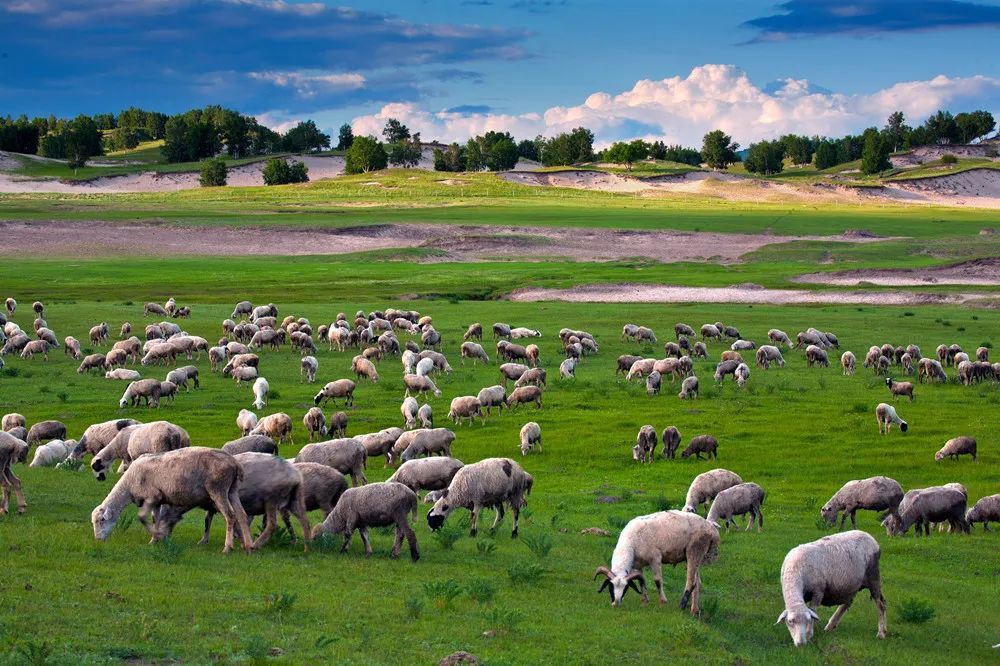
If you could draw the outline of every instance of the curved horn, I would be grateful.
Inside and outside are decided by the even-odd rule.
[[[787,609],[783,610],[777,619],[775,623],[775,625],[780,624],[786,617],[788,613]]]
[[[644,577],[642,573],[637,571],[631,573],[626,576],[626,581],[638,580],[640,585],[645,588],[645,581]]]
[[[606,576],[610,580],[613,576],[612,572],[605,566],[597,567],[594,576],[595,581],[597,577],[602,574]]]

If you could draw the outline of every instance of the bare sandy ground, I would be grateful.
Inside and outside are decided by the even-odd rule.
[[[525,288],[509,293],[508,298],[514,301],[554,301],[620,303],[740,303],[765,304],[838,304],[899,305],[956,304],[990,297],[979,294],[938,294],[895,292],[816,292],[788,289],[767,289],[752,285],[736,285],[723,288],[633,284],[609,284],[605,285],[582,285],[568,289]]]
[[[957,205],[990,208],[1000,208],[1000,170],[987,168],[977,168],[955,174],[888,182],[883,189],[906,200],[943,205]]]
[[[437,248],[446,253],[430,260],[475,261],[502,258],[549,259],[555,257],[584,261],[602,261],[641,257],[663,262],[696,261],[737,262],[742,255],[769,244],[801,239],[789,236],[535,227],[502,227],[469,225],[389,224],[333,229],[294,229],[249,226],[241,228],[184,226],[164,224],[125,224],[108,222],[0,221],[0,252],[48,256],[129,255],[213,255],[238,253],[246,255],[297,255],[338,254],[392,248]],[[880,238],[850,235],[826,237],[821,239],[848,242],[872,242]]]
[[[950,154],[958,157],[973,158],[986,158],[991,145],[985,144],[978,144],[976,145],[944,145],[922,146],[901,154],[891,156],[890,160],[893,166],[899,168],[913,167],[940,159],[943,155]],[[996,150],[996,144],[991,147]]]
[[[855,286],[861,283],[865,283],[886,286],[924,286],[936,284],[965,285],[1000,285],[1000,258],[985,258],[945,266],[917,269],[873,269],[824,273],[813,273],[800,276],[794,281],[806,283],[847,286]]]

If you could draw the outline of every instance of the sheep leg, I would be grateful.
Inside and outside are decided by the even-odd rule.
[[[210,530],[216,511],[207,511],[204,523],[204,530],[202,538],[199,540],[198,545],[207,545],[210,541]]]
[[[511,537],[516,539],[518,535],[520,505],[512,505],[513,521],[513,525]]]
[[[504,515],[504,510],[502,502],[495,506],[496,514],[494,522],[490,528],[491,532],[495,532],[498,526],[502,520]]]
[[[828,632],[835,630],[839,624],[843,615],[849,609],[853,602],[853,598],[839,606],[826,625],[824,630]]]
[[[265,506],[264,525],[262,531],[258,537],[253,543],[253,548],[258,549],[264,545],[269,539],[277,527],[277,510],[273,503],[268,502]]]
[[[311,531],[306,509],[303,489],[300,487],[293,501],[292,509],[303,531],[304,549],[307,553],[311,539]],[[288,520],[288,510],[284,509],[284,515],[286,524],[293,543],[295,540],[295,534]]]
[[[18,513],[23,514],[26,509],[26,504],[22,489],[21,482],[9,467],[3,470],[3,481],[5,481],[3,509],[5,513],[8,510],[10,490],[12,488],[15,495],[18,506]]]
[[[662,562],[656,562],[651,565],[654,580],[659,596],[660,605],[665,605],[668,601],[664,591],[664,588],[662,578]],[[646,600],[646,589],[644,585],[643,590],[644,603]]]
[[[137,515],[139,521],[151,536],[151,543],[157,541],[157,535],[155,527],[155,523],[151,525],[147,519],[147,516],[152,512],[154,518],[158,512],[159,508],[158,506],[154,507],[152,504],[145,504],[140,505]]]
[[[373,552],[370,542],[367,526],[361,525],[358,530],[361,536],[364,546],[365,556],[370,557]],[[396,554],[398,557],[398,550]]]
[[[473,507],[471,516],[470,537],[476,537],[477,533],[477,526],[479,514],[482,508],[482,506],[476,503]]]

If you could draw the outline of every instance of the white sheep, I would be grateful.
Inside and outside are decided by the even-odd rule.
[[[462,467],[456,474],[448,488],[442,492],[427,516],[428,524],[432,530],[439,530],[451,512],[458,508],[468,508],[472,513],[470,535],[476,537],[478,518],[482,508],[496,508],[497,516],[490,530],[495,530],[504,516],[503,507],[505,503],[512,509],[513,517],[512,539],[517,537],[519,516],[533,485],[533,478],[514,461],[506,458],[490,458]]]
[[[763,528],[763,519],[761,508],[765,498],[765,493],[759,485],[753,482],[736,485],[719,492],[712,504],[707,519],[718,527],[720,519],[724,522],[728,531],[730,524],[737,525],[733,517],[750,513],[750,518],[745,530],[749,531],[756,520],[759,533]]]
[[[300,384],[304,376],[308,383],[314,383],[315,381],[318,370],[318,361],[314,356],[309,355],[302,357],[300,364]]]
[[[575,372],[577,361],[575,358],[568,358],[561,362],[559,369],[561,379],[575,378]]]
[[[408,515],[416,509],[417,500],[414,491],[399,482],[384,482],[346,489],[324,521],[313,529],[313,538],[325,534],[340,534],[345,538],[340,552],[346,552],[349,547],[355,530],[360,532],[367,556],[373,554],[368,534],[368,527],[383,527],[395,524],[396,528],[395,542],[391,554],[393,558],[398,557],[404,536],[408,540],[412,561],[419,560],[419,550],[416,536],[409,524]]]
[[[686,497],[684,511],[696,513],[700,505],[706,505],[713,500],[723,490],[743,483],[742,479],[738,474],[722,468],[718,468],[700,474],[692,481]]]
[[[37,447],[31,463],[28,467],[47,467],[54,466],[68,458],[73,452],[78,443],[76,440],[64,440],[56,439]]]
[[[258,418],[256,414],[246,409],[241,409],[236,419],[236,424],[243,436],[246,436],[258,426]]]
[[[908,428],[908,423],[899,417],[894,407],[886,403],[880,403],[876,408],[875,412],[880,434],[888,434],[893,424],[897,424],[902,432],[907,432]]]
[[[252,388],[255,398],[252,404],[257,410],[262,409],[267,403],[267,395],[269,391],[269,382],[263,377],[258,377],[255,381]]]
[[[520,442],[520,450],[523,456],[528,454],[536,445],[540,453],[542,450],[542,436],[539,424],[535,422],[527,422],[521,429],[519,434]]]
[[[416,421],[419,407],[416,398],[409,396],[403,399],[400,409],[401,413],[404,419],[404,428],[411,429],[416,427]]]

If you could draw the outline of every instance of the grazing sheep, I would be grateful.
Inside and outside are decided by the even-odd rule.
[[[657,433],[655,429],[652,425],[644,425],[640,429],[637,435],[636,444],[633,448],[633,459],[640,462],[651,463],[654,455],[657,444]]]
[[[42,355],[44,361],[48,361],[48,351],[50,346],[48,342],[44,340],[32,340],[24,346],[21,352],[21,358],[26,359],[31,359],[34,355],[38,354]]]
[[[120,368],[115,369],[105,373],[105,379],[120,380],[132,381],[139,380],[141,377],[140,373],[136,370]]]
[[[982,362],[989,362],[989,348],[984,346],[979,346],[975,352],[976,360]]]
[[[699,329],[703,340],[715,339],[720,341],[722,337],[722,333],[719,328],[712,324],[705,324]]]
[[[517,381],[526,372],[530,369],[529,366],[516,363],[505,363],[499,366],[500,377],[505,388],[508,381]]]
[[[28,467],[47,467],[54,466],[64,461],[71,455],[78,443],[76,440],[66,440],[56,439],[37,447],[33,459]]]
[[[950,457],[957,460],[959,455],[969,454],[975,462],[977,459],[977,443],[975,438],[966,436],[960,436],[948,440],[945,444],[935,455],[935,460],[940,461],[946,457]]]
[[[415,368],[415,374],[422,377],[428,377],[435,370],[433,360],[428,358],[422,358],[417,361]]]
[[[522,456],[527,455],[536,445],[540,453],[542,450],[542,439],[540,427],[536,422],[527,422],[521,429],[519,434],[520,442],[520,448]]]
[[[609,590],[612,606],[619,607],[629,587],[641,595],[643,604],[649,602],[643,570],[648,567],[652,570],[661,605],[667,603],[662,580],[662,565],[686,563],[686,576],[685,589],[680,601],[680,609],[685,609],[691,603],[691,613],[697,618],[700,614],[700,599],[701,581],[699,572],[700,566],[710,564],[718,558],[720,538],[718,528],[699,516],[677,511],[665,511],[634,518],[623,528],[612,556],[610,568],[602,566],[597,569],[594,578],[604,574],[605,579],[598,591]]]
[[[167,363],[176,364],[177,349],[172,343],[157,343],[150,346],[144,357],[139,362],[144,366],[152,364],[163,365]]]
[[[365,378],[374,384],[378,382],[379,378],[377,371],[373,363],[368,359],[361,356],[356,356],[352,362],[352,370],[358,379]]]
[[[541,337],[541,333],[536,330],[522,327],[511,328],[510,337],[513,339],[536,337]]]
[[[851,376],[855,374],[856,366],[856,356],[850,351],[845,351],[841,356],[841,365],[843,369],[843,374],[846,376]]]
[[[418,403],[416,399],[412,397],[406,397],[401,405],[400,410],[404,420],[404,428],[409,429],[415,428],[418,410]]]
[[[454,432],[444,428],[435,428],[433,429],[422,429],[407,433],[410,439],[398,458],[405,462],[423,456],[430,456],[436,453],[451,457],[451,445],[456,437]],[[398,445],[401,440],[396,440]]]
[[[440,491],[448,487],[458,470],[465,466],[462,461],[449,457],[436,457],[432,458],[414,459],[403,463],[387,481],[401,483],[416,493],[422,490],[431,491]],[[416,503],[413,508],[413,519],[415,522],[417,515]]]
[[[738,339],[731,345],[730,350],[734,351],[738,351],[753,350],[757,348],[756,344],[752,341]]]
[[[634,341],[636,334],[638,330],[639,326],[633,323],[628,323],[623,325],[622,332],[620,338],[622,340],[630,339]]]
[[[785,606],[776,623],[785,622],[796,647],[803,647],[812,638],[814,622],[820,619],[814,608],[821,606],[839,606],[825,627],[825,631],[832,631],[837,627],[859,591],[867,588],[878,610],[878,639],[884,639],[886,635],[886,601],[882,594],[879,564],[881,550],[875,539],[865,532],[853,530],[794,547],[785,558],[781,570],[781,583]]]
[[[473,361],[480,360],[486,365],[489,365],[489,358],[482,346],[480,344],[472,342],[464,342],[460,348],[461,362],[463,366],[466,358],[472,359]]]
[[[256,414],[246,409],[241,409],[236,419],[236,424],[241,433],[244,437],[250,434],[258,425],[258,418]]]
[[[496,407],[501,414],[506,404],[506,390],[504,386],[500,385],[494,385],[480,390],[477,397],[482,406],[486,411],[488,415],[492,415],[492,408]]]
[[[24,333],[19,333],[9,337],[0,350],[0,355],[6,356],[6,355],[14,353],[20,353],[29,342],[29,338]],[[103,355],[101,355],[102,364],[103,362]]]
[[[1000,494],[993,495],[984,497],[978,500],[974,506],[966,513],[965,520],[972,526],[978,522],[982,522],[984,531],[990,531],[988,527],[988,522],[1000,522]]]
[[[577,364],[577,360],[573,358],[568,358],[561,362],[559,369],[561,379],[575,378],[575,371]]]
[[[227,524],[224,552],[231,551],[237,528],[244,548],[251,551],[250,530],[238,493],[238,488],[243,472],[234,457],[219,450],[200,447],[191,447],[158,454],[147,455],[135,461],[118,481],[105,499],[91,514],[95,538],[102,541],[107,539],[125,508],[134,503],[139,506],[138,518],[150,533],[154,542],[166,536],[161,532],[158,524],[150,524],[147,519],[151,514],[155,519],[162,505],[169,505],[172,509],[182,511],[197,507],[212,506],[225,517]]]
[[[947,377],[940,362],[936,360],[923,357],[919,359],[917,367],[918,381],[922,383],[926,380],[937,381],[943,383],[947,382]]]
[[[809,345],[806,350],[807,367],[812,367],[815,365],[819,365],[823,367],[829,367],[828,355],[826,351],[817,345]]]
[[[359,531],[364,545],[366,557],[372,554],[368,533],[368,527],[396,526],[396,535],[391,557],[398,558],[404,536],[409,544],[412,561],[419,560],[419,550],[416,536],[408,521],[408,515],[416,510],[417,497],[414,491],[399,482],[383,482],[347,489],[340,497],[333,509],[322,523],[313,530],[313,538],[323,534],[339,534],[345,537],[341,552],[348,551],[355,529]]]
[[[770,329],[767,334],[768,335],[768,339],[776,345],[781,344],[785,344],[790,350],[793,346],[791,340],[785,332],[779,329]]]
[[[322,410],[318,407],[311,407],[303,417],[303,424],[308,434],[308,441],[312,442],[315,434],[317,440],[319,440],[327,435],[327,429],[325,416]]]
[[[15,462],[23,462],[26,458],[29,446],[23,441],[6,432],[0,432],[0,487],[2,487],[2,501],[0,501],[0,516],[8,513],[10,495],[12,491],[15,495],[19,514],[23,514],[26,510],[26,504],[21,483],[17,476],[13,473],[12,466]]]
[[[681,454],[681,458],[687,458],[694,454],[697,459],[701,460],[701,453],[706,453],[708,459],[717,458],[717,440],[712,435],[700,435],[691,439],[688,445]]]
[[[74,359],[79,360],[81,356],[81,349],[80,342],[75,338],[71,336],[67,336],[64,340],[64,354]]]
[[[300,364],[300,384],[304,376],[308,383],[314,383],[315,381],[318,370],[318,361],[314,356],[309,355],[302,357]]]
[[[627,374],[634,363],[642,358],[642,357],[634,355],[622,355],[617,358],[615,374]]]
[[[67,432],[67,428],[62,422],[55,420],[49,420],[36,423],[29,429],[25,440],[28,445],[38,444],[44,442],[57,439],[65,439]]]
[[[883,475],[864,479],[849,481],[840,488],[820,510],[821,516],[830,527],[836,522],[838,513],[842,512],[840,526],[842,530],[848,515],[852,522],[852,528],[857,528],[855,513],[860,509],[895,513],[904,495],[900,483]]]
[[[894,407],[885,403],[880,403],[876,408],[876,417],[880,434],[888,434],[893,424],[899,425],[900,430],[905,433],[908,429],[908,424],[899,417]]]
[[[734,378],[737,384],[737,386],[741,388],[745,386],[749,376],[749,367],[744,363],[740,363],[734,372]]]
[[[8,297],[5,302],[5,306],[7,311],[9,315],[13,315],[15,313],[17,305],[16,300],[13,298]]]
[[[723,490],[743,483],[742,477],[728,470],[719,468],[698,475],[693,481],[688,490],[683,511],[697,513],[699,507],[703,505],[707,508],[709,503]]]
[[[912,375],[914,371],[912,358],[910,354],[904,353],[900,358],[900,364],[907,375]]]
[[[308,444],[302,448],[296,457],[294,462],[314,462],[327,465],[346,475],[350,475],[354,486],[362,485],[369,483],[363,471],[367,461],[367,451],[364,445],[356,438],[343,438]]]
[[[684,323],[677,323],[674,327],[675,335],[679,338],[682,336],[686,336],[693,337],[695,333],[694,329],[688,325]]]
[[[170,381],[162,381],[160,387],[160,399],[168,399],[172,404],[178,392],[178,385]]]
[[[909,397],[910,402],[913,402],[914,398],[913,391],[914,386],[912,382],[897,382],[893,380],[894,379],[890,377],[886,379],[886,385],[892,395],[894,400],[901,395]]]
[[[669,426],[663,430],[661,438],[663,446],[663,451],[662,455],[664,459],[674,459],[681,440],[681,435],[678,429],[674,426]]]
[[[4,431],[8,431],[16,427],[22,427],[26,426],[26,420],[24,416],[18,413],[9,413],[3,416],[2,421],[0,421],[0,427]]]
[[[456,424],[460,424],[462,420],[468,418],[470,426],[474,419],[478,416],[483,424],[485,423],[485,416],[482,412],[482,405],[476,396],[461,396],[455,398],[451,401],[450,408],[448,415]]]
[[[258,377],[254,382],[252,389],[254,396],[254,400],[252,404],[258,410],[263,409],[267,402],[267,395],[269,391],[269,384],[265,377]]]
[[[506,458],[488,458],[479,462],[462,467],[456,474],[447,489],[443,491],[427,515],[428,525],[433,530],[440,529],[451,512],[458,508],[468,508],[472,513],[470,536],[475,537],[477,533],[478,518],[482,508],[495,508],[497,513],[491,531],[496,529],[504,515],[503,505],[507,503],[513,514],[512,539],[517,537],[520,511],[527,503],[525,499],[533,487],[533,477],[527,473],[513,460]]]
[[[71,457],[78,460],[88,453],[95,455],[108,445],[122,429],[141,424],[137,421],[132,419],[115,419],[91,425],[83,433],[72,452]]]
[[[708,521],[718,526],[720,519],[724,521],[727,531],[731,524],[738,526],[733,517],[750,513],[750,519],[745,529],[749,532],[756,519],[759,533],[763,528],[763,519],[761,508],[765,498],[764,490],[757,484],[750,482],[730,487],[718,493],[712,504],[707,517]]]
[[[370,433],[359,435],[355,437],[364,447],[368,458],[373,458],[384,455],[386,459],[385,466],[387,466],[391,463],[393,458],[392,453],[397,441],[401,439],[404,432],[401,428],[392,427],[387,428],[375,433]],[[399,455],[403,452],[399,450]]]
[[[546,387],[546,378],[547,374],[545,370],[537,367],[533,367],[521,375],[521,377],[514,383],[514,388],[518,388],[522,386],[532,385],[542,387]]]
[[[734,360],[722,360],[717,365],[714,375],[714,379],[716,382],[720,382],[724,381],[724,376],[735,373],[737,368],[742,364],[742,361]]]
[[[515,389],[506,399],[506,405],[508,409],[512,409],[516,405],[534,402],[536,409],[541,409],[542,405],[542,390],[536,386],[524,386]]]
[[[645,376],[652,372],[657,361],[657,359],[647,358],[642,358],[635,361],[630,368],[626,376],[626,380],[630,381],[636,378],[640,378]]]
[[[707,348],[704,342],[699,341],[694,344],[691,354],[692,358],[702,358],[708,360]]]
[[[263,434],[272,438],[276,443],[280,444],[287,441],[290,444],[294,444],[292,433],[293,427],[292,420],[286,413],[281,412],[268,415],[259,420],[257,425],[249,434]]]
[[[411,391],[420,395],[430,392],[436,397],[441,397],[441,392],[429,377],[412,374],[404,374],[403,379],[405,388],[404,397],[408,397]]]
[[[122,428],[92,459],[91,468],[97,480],[103,481],[110,472],[113,461],[120,459],[122,463],[119,471],[124,471],[136,460],[145,455],[165,452],[190,447],[190,437],[184,429],[166,421],[158,421],[153,423],[132,425]]]
[[[470,325],[469,326],[463,336],[463,341],[476,340],[482,340],[483,329],[481,323],[477,322]]]
[[[353,405],[353,395],[356,385],[352,380],[346,379],[340,379],[326,384],[314,397],[314,403],[317,407],[331,399],[336,406],[338,398],[343,398],[347,407]]]
[[[125,408],[128,404],[134,407],[139,405],[140,401],[144,399],[147,407],[158,408],[161,391],[161,385],[160,381],[154,378],[133,381],[129,384],[122,396],[119,402],[119,408]]]
[[[931,523],[948,522],[953,531],[958,530],[968,534],[971,530],[965,518],[967,507],[967,494],[955,487],[946,485],[912,490],[907,492],[900,503],[896,512],[889,515],[883,522],[888,536],[903,536],[911,526],[916,525],[916,533],[919,538],[922,528],[924,534],[929,536]]]
[[[265,453],[275,455],[279,453],[277,444],[269,437],[265,435],[248,435],[226,443],[220,448],[224,451],[233,455],[250,452]]]
[[[302,473],[304,502],[306,511],[321,510],[325,517],[329,515],[341,496],[347,489],[347,483],[343,475],[335,469],[322,464],[307,462],[294,462],[294,466]],[[291,533],[291,527],[286,515],[283,515],[286,525]]]
[[[766,370],[769,368],[772,363],[776,364],[780,367],[784,367],[785,362],[781,353],[777,346],[770,345],[763,345],[757,349],[755,356],[756,358],[756,365]]]
[[[699,380],[695,375],[684,379],[681,385],[681,390],[677,396],[681,399],[686,399],[690,397],[697,400],[699,388]]]
[[[659,393],[661,385],[661,374],[655,370],[649,374],[646,379],[646,385],[647,395],[652,396]]]

